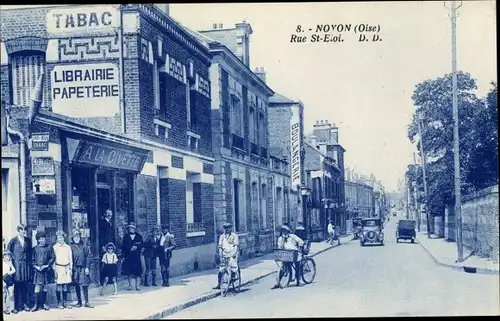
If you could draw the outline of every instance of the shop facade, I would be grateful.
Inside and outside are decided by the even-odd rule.
[[[25,154],[26,172],[24,184],[10,184],[10,171],[20,172],[20,142],[14,135],[9,135],[8,145],[1,148],[12,151],[10,161],[2,156],[2,173],[9,168],[8,195],[12,195],[23,186],[26,192],[26,210],[8,211],[13,222],[5,223],[9,228],[21,222],[27,224],[32,237],[37,227],[43,226],[49,235],[49,242],[54,241],[55,230],[62,229],[71,237],[73,228],[79,228],[92,248],[93,260],[92,280],[98,280],[98,264],[100,252],[99,226],[106,209],[112,210],[113,239],[121,252],[120,241],[129,222],[135,222],[139,233],[146,237],[154,226],[169,225],[178,245],[171,263],[171,276],[212,267],[215,242],[213,211],[213,165],[209,81],[210,53],[207,49],[153,4],[130,4],[125,5],[103,5],[94,7],[74,5],[19,9],[2,9],[2,37],[1,94],[8,107],[11,127],[23,133],[27,140]],[[30,126],[28,113],[33,86],[43,72],[44,76],[42,108]],[[87,28],[78,23],[72,24],[73,18],[85,16],[91,21],[95,16],[106,23],[94,28]],[[12,28],[12,21],[22,21],[24,28]]]

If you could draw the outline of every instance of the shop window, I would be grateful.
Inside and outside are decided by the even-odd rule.
[[[15,106],[29,106],[30,102],[30,97],[32,89],[35,85],[38,78],[41,74],[45,72],[46,67],[45,56],[45,52],[33,51],[23,51],[12,55],[9,57],[11,69],[12,102]],[[46,95],[44,95],[42,106],[47,106],[47,102]]]
[[[90,211],[91,197],[91,188],[93,184],[91,182],[91,171],[89,168],[81,167],[73,167],[71,173],[72,186],[71,201],[71,232],[75,229],[79,229],[84,240],[91,246],[94,253],[98,250],[98,244],[97,217],[94,217]]]
[[[116,216],[119,222],[126,225],[130,222],[135,222],[137,226],[143,233],[147,231],[147,224],[144,218],[137,220],[134,214],[133,199],[133,175],[128,173],[116,171],[115,182],[116,204],[115,212],[116,210]],[[146,231],[143,229],[146,228]]]

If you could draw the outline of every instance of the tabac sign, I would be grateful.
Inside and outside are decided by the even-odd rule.
[[[56,35],[62,35],[70,33],[90,33],[112,31],[120,26],[120,18],[118,6],[109,5],[89,6],[87,5],[83,6],[72,6],[61,8],[52,9],[47,14],[47,30],[49,34]]]
[[[301,139],[302,141],[300,126],[300,122],[299,107],[291,107],[292,115],[290,125],[291,149],[291,167],[292,187],[296,186],[301,185]]]
[[[114,147],[86,141],[81,141],[74,159],[76,162],[108,167],[115,168],[137,172],[141,171],[147,156],[146,154],[139,153],[129,150],[114,148]]]

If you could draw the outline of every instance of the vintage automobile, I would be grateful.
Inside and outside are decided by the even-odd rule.
[[[416,221],[412,220],[399,220],[397,226],[396,235],[396,239],[399,244],[399,239],[410,240],[411,240],[411,244],[415,242],[416,234],[415,228],[416,224]]]
[[[354,218],[353,218],[352,222],[353,226],[353,239],[359,239],[361,234],[362,229],[361,226],[361,221],[362,219],[358,217]]]
[[[383,246],[384,242],[383,225],[380,218],[363,218],[361,221],[361,226],[362,230],[360,234],[360,246],[364,246],[367,244],[378,244]]]

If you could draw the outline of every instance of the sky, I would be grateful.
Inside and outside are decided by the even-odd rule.
[[[354,169],[360,174],[369,175],[373,173],[390,192],[396,189],[398,180],[403,179],[407,165],[413,161],[412,153],[416,150],[407,137],[407,129],[414,109],[411,98],[416,84],[425,80],[440,77],[451,72],[451,23],[442,1],[427,2],[323,3],[296,3],[184,4],[170,4],[170,15],[191,30],[211,30],[213,23],[222,23],[225,28],[232,28],[237,23],[245,20],[252,26],[253,32],[250,41],[250,68],[265,67],[267,83],[273,90],[290,98],[304,102],[306,134],[312,132],[312,127],[316,120],[327,120],[338,125],[340,142],[346,150],[345,157],[346,166]],[[491,87],[490,82],[497,79],[495,1],[464,1],[457,20],[457,54],[458,68],[471,74],[477,81],[480,96],[485,95]],[[318,24],[349,24],[353,26],[364,23],[380,26],[380,42],[358,42],[358,35],[351,32],[341,33],[345,42],[329,43],[290,43],[291,37],[299,24],[307,30],[300,35],[310,36],[309,28],[315,29]]]

